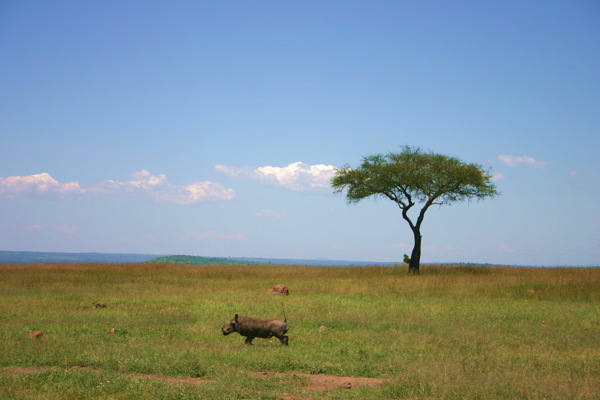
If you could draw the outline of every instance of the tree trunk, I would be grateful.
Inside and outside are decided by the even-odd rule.
[[[414,273],[419,274],[420,270],[419,269],[420,265],[421,249],[421,241],[422,239],[419,228],[415,228],[413,231],[414,239],[414,246],[411,254],[409,266],[409,271]]]

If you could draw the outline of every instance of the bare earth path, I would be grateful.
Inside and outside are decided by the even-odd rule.
[[[299,377],[309,381],[308,385],[302,387],[308,391],[321,391],[341,388],[351,390],[363,386],[373,387],[382,385],[384,382],[384,378],[372,378],[345,376],[337,376],[296,372],[282,373],[260,372],[255,374],[259,376],[291,377]],[[178,384],[197,385],[211,383],[216,381],[199,378],[187,377],[175,377],[150,374],[124,374],[132,377]],[[0,369],[0,377],[18,377],[23,375],[47,372],[54,368],[26,367],[11,367]],[[310,399],[313,397],[305,397],[292,394],[283,394],[281,398],[285,400],[299,400]],[[80,366],[71,366],[69,370],[80,370],[101,371],[91,367]]]
[[[347,376],[337,376],[317,374],[310,374],[297,372],[281,373],[261,372],[256,375],[269,376],[280,376],[278,377],[293,376],[304,378],[306,378],[309,382],[307,386],[302,386],[309,391],[321,391],[341,388],[351,390],[363,386],[374,387],[382,385],[384,382],[384,378],[371,378]],[[292,394],[285,394],[280,397],[285,400],[299,400],[312,399],[312,397],[304,397]]]

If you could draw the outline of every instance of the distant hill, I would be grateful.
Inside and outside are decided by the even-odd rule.
[[[32,252],[10,251],[0,251],[0,264],[20,264],[43,263],[105,263],[109,264],[126,263],[142,263],[147,262],[160,255],[110,253],[73,253],[51,252]]]
[[[401,262],[384,262],[362,261],[337,260],[321,259],[292,259],[270,258],[259,258],[237,257],[231,257],[230,260],[248,261],[260,264],[285,265],[319,266],[375,266],[373,265],[382,266],[392,266],[402,264]]]
[[[351,261],[312,259],[288,259],[266,258],[228,257],[204,257],[177,255],[151,254],[100,253],[76,253],[52,252],[6,251],[0,251],[0,264],[21,264],[44,263],[107,263],[105,264],[158,262],[197,265],[263,265],[267,264],[276,265],[297,265],[320,266],[341,266],[394,265],[400,263],[386,262]]]
[[[175,264],[198,265],[259,265],[259,263],[250,261],[239,260],[235,260],[227,258],[202,257],[196,256],[177,255],[173,256],[167,256],[155,258],[147,262],[154,263],[170,263]]]

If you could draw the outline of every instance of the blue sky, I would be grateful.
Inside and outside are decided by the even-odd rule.
[[[358,166],[363,156],[400,150],[403,145],[415,146],[483,165],[493,176],[501,195],[495,199],[430,209],[423,225],[423,262],[473,262],[519,265],[598,265],[600,261],[600,157],[600,4],[596,1],[268,1],[238,2],[34,1],[1,1],[0,7],[0,250],[133,253],[387,261],[400,261],[412,248],[412,234],[395,203],[379,198],[348,207],[342,194],[333,194],[327,182],[337,166]]]

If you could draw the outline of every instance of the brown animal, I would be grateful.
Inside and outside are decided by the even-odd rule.
[[[32,339],[38,339],[42,337],[43,333],[43,331],[39,330],[37,330],[30,333],[29,336]]]
[[[282,345],[288,345],[288,336],[286,334],[288,329],[285,317],[283,321],[278,319],[269,319],[267,320],[242,316],[235,314],[234,318],[230,321],[229,325],[222,328],[223,335],[228,335],[234,332],[238,332],[242,336],[246,337],[245,344],[252,345],[252,340],[257,337],[260,338],[270,338],[274,336],[278,338]]]
[[[271,290],[270,288],[267,292],[279,295],[283,295],[285,296],[289,295],[289,288],[286,286],[281,284],[277,284],[279,285],[275,285]]]

